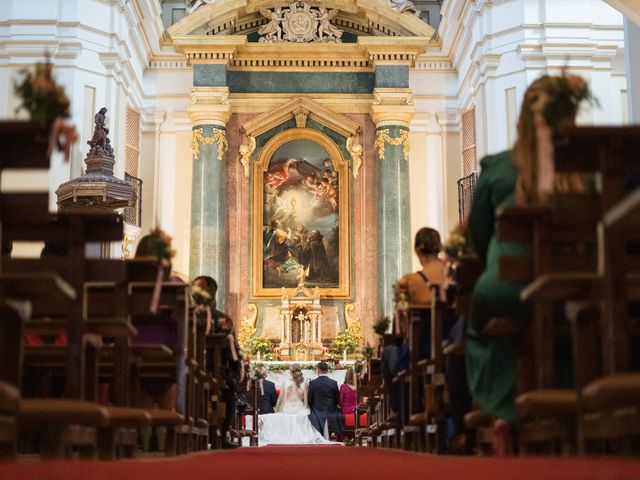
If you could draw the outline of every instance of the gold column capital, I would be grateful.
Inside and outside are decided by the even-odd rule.
[[[374,98],[371,108],[370,115],[377,128],[390,125],[408,127],[416,111],[411,90],[407,88],[376,88],[373,92]]]
[[[187,111],[190,119],[194,126],[205,125],[216,125],[224,127],[228,121],[231,115],[231,106],[229,100],[229,87],[192,87]]]

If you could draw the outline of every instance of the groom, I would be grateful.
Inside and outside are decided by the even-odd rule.
[[[339,392],[337,382],[328,377],[329,368],[327,362],[319,362],[317,368],[318,377],[309,383],[308,392],[308,404],[310,411],[309,419],[312,425],[323,435],[325,434],[325,424],[328,423],[329,429],[337,434],[341,433],[343,428],[338,414]]]

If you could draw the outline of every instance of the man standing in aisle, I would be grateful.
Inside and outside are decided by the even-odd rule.
[[[207,290],[211,299],[209,306],[211,310],[212,326],[212,334],[220,339],[220,374],[221,378],[217,379],[221,389],[221,398],[225,408],[225,415],[221,427],[222,448],[226,449],[239,447],[230,441],[229,431],[236,414],[236,397],[238,389],[238,380],[242,363],[240,358],[241,352],[235,336],[232,319],[222,312],[216,309],[217,282],[211,276],[199,276],[191,283]],[[212,362],[208,359],[207,363],[211,366]]]

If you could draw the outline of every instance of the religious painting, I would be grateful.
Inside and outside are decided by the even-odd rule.
[[[298,127],[278,134],[266,144],[255,167],[254,185],[253,246],[253,292],[255,296],[279,297],[284,289],[296,289],[303,275],[306,288],[319,288],[324,297],[339,297],[348,295],[348,225],[348,180],[348,166],[340,151],[330,138],[315,130]]]

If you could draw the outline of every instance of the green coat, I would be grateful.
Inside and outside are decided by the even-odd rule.
[[[481,338],[478,334],[492,317],[509,317],[526,319],[530,314],[528,306],[519,300],[520,293],[526,284],[505,282],[499,279],[499,258],[503,255],[516,255],[529,252],[529,246],[521,244],[497,241],[495,233],[496,208],[513,203],[517,170],[512,162],[510,152],[484,157],[480,163],[482,168],[475,190],[469,221],[469,230],[476,252],[485,262],[485,270],[474,287],[471,308],[467,324],[466,365],[469,388],[474,400],[486,412],[515,424],[516,419],[515,405],[516,387],[516,352],[513,338]]]

